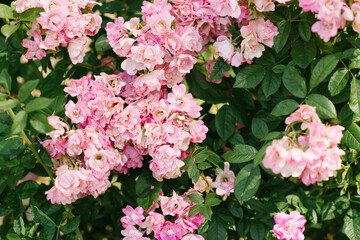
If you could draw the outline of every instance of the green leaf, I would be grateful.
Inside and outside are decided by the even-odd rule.
[[[220,137],[224,140],[226,140],[232,136],[232,135],[235,131],[235,122],[236,120],[235,115],[232,109],[229,105],[223,105],[219,110],[216,115],[215,118],[215,124],[216,130]]]
[[[313,89],[326,79],[329,74],[333,71],[337,64],[339,60],[339,58],[337,55],[333,54],[334,55],[328,55],[321,58],[317,63],[312,71],[312,72],[310,80],[310,88]]]
[[[347,237],[351,240],[360,240],[360,213],[358,210],[354,209],[349,209],[349,210],[346,214],[345,218],[344,219],[344,223],[343,230]]]
[[[346,68],[340,68],[334,73],[330,79],[328,87],[329,93],[330,91],[331,96],[334,96],[340,93],[344,88],[347,84],[349,76],[348,71]]]
[[[26,82],[22,85],[19,91],[18,95],[18,99],[23,102],[24,101],[29,97],[31,93],[37,86],[39,82],[38,78],[37,80],[34,80]]]
[[[221,80],[223,76],[222,72],[228,72],[230,70],[231,66],[231,65],[224,61],[224,59],[219,57],[216,63],[215,64],[213,69],[209,80],[212,81],[217,80]]]
[[[40,18],[40,13],[44,11],[44,9],[40,8],[31,8],[27,10],[20,14],[20,20],[23,21],[35,21],[39,16]]]
[[[41,97],[33,99],[26,104],[26,111],[28,112],[32,112],[37,111],[43,109],[47,107],[52,103],[53,99],[50,98]]]
[[[279,23],[278,27],[279,33],[278,35],[274,37],[274,48],[277,53],[279,53],[285,45],[288,39],[290,33],[291,27],[291,23],[288,21],[283,21]]]
[[[204,201],[203,197],[201,197],[203,196],[197,193],[192,193],[188,195],[188,198],[193,202],[197,204],[202,204]]]
[[[266,74],[262,83],[262,89],[265,95],[265,97],[268,97],[276,92],[279,88],[281,84],[281,74],[276,73],[269,69],[270,70],[266,71]]]
[[[250,235],[253,240],[263,240],[265,236],[265,227],[261,222],[255,221],[257,222],[252,222],[250,226]]]
[[[19,111],[15,116],[14,123],[13,123],[11,128],[12,134],[16,134],[22,131],[26,127],[27,123],[27,116],[28,116],[26,112],[24,111]]]
[[[223,240],[227,239],[227,232],[224,226],[223,226],[216,218],[211,221],[210,221],[208,230],[207,239],[210,240]]]
[[[236,80],[234,86],[234,88],[253,88],[257,86],[263,79],[265,75],[265,69],[263,66],[259,65],[250,65],[241,69],[236,76]]]
[[[9,6],[4,4],[0,4],[0,18],[11,19],[16,19],[17,15],[15,11]]]
[[[284,71],[283,74],[283,83],[287,90],[295,96],[300,98],[304,98],[306,95],[307,90],[306,87],[305,80],[301,75],[299,71],[295,67],[291,66],[287,66]]]
[[[318,115],[322,118],[327,119],[336,119],[337,115],[336,110],[334,105],[329,99],[322,95],[318,94],[312,94],[308,96],[308,97],[305,101],[307,104],[312,106],[316,107],[316,111]]]
[[[305,43],[299,40],[292,44],[291,51],[291,56],[297,65],[304,69],[313,61],[316,55],[316,46],[314,42],[313,41]]]
[[[99,9],[101,13],[114,13],[120,11],[124,8],[124,4],[120,1],[113,1],[111,2],[107,2],[103,3],[101,7]]]
[[[360,128],[357,124],[353,123],[349,126],[349,128],[345,130],[342,140],[342,143],[349,147],[353,149],[360,149]]]
[[[301,21],[298,25],[298,31],[301,38],[305,41],[310,41],[311,35],[311,29],[308,23],[304,21]]]
[[[19,29],[20,25],[20,24],[13,25],[7,24],[6,24],[1,27],[1,32],[6,38],[7,39],[14,33]]]
[[[348,67],[350,69],[359,69],[360,67],[360,57],[356,57],[358,58],[351,59],[350,63]]]
[[[20,214],[14,221],[13,226],[14,232],[19,235],[22,236],[24,236],[26,231],[25,224],[22,216]]]
[[[283,135],[283,133],[281,132],[271,132],[269,133],[260,140],[263,141],[267,141],[275,139],[278,139],[282,137]]]
[[[343,58],[351,59],[356,58],[360,56],[360,49],[352,48],[345,50],[342,55]]]
[[[4,101],[0,101],[0,110],[7,110],[15,107],[18,103],[16,100],[10,99],[11,100]]]
[[[111,49],[111,47],[108,42],[107,39],[107,38],[106,34],[101,35],[99,38],[98,37],[95,43],[95,48],[97,52],[101,52],[106,51]]]
[[[61,231],[65,234],[68,234],[74,231],[79,227],[80,223],[80,216],[77,216],[73,218],[68,221],[65,226],[61,227]]]
[[[268,132],[268,127],[265,121],[261,119],[257,118],[253,118],[252,122],[251,127],[252,132],[255,137],[260,139],[265,136]]]
[[[147,210],[153,205],[154,201],[158,199],[160,191],[161,191],[162,183],[155,180],[152,175],[151,172],[147,171],[148,172],[143,172],[138,178],[136,182],[136,194],[138,197],[136,200],[138,204],[144,208],[146,210]]]
[[[6,238],[8,240],[21,240],[22,238],[16,234],[14,233],[7,233]]]
[[[36,206],[32,206],[31,208],[32,210],[32,214],[34,221],[40,223],[45,226],[50,227],[52,227],[57,226],[53,220],[42,211]]]
[[[206,197],[205,201],[205,205],[208,206],[212,207],[215,206],[219,205],[221,202],[221,200],[217,198],[216,199],[216,194],[214,193],[209,193]]]
[[[11,85],[12,81],[11,77],[8,72],[6,68],[5,68],[1,71],[0,76],[0,85],[4,88],[5,92],[10,93],[11,89]]]
[[[17,186],[17,191],[22,199],[24,199],[32,197],[35,195],[39,188],[39,184],[37,182],[33,181],[27,181],[23,182]]]
[[[286,99],[277,104],[272,111],[271,114],[275,116],[281,116],[288,115],[298,108],[299,104],[294,100],[290,99]]]
[[[251,198],[257,191],[259,187],[261,178],[260,170],[258,166],[254,167],[253,169],[253,164],[249,164],[244,167],[241,170],[236,177],[234,184],[234,187],[235,195],[241,205],[243,203],[242,202],[247,200]]]
[[[48,120],[46,115],[39,113],[38,113],[34,115],[32,119],[30,119],[30,125],[37,131],[44,134],[49,132],[53,130],[53,128],[50,124],[49,126]]]
[[[349,105],[350,108],[355,114],[360,115],[360,80],[354,78],[351,82],[350,94]]]
[[[189,210],[189,217],[193,216],[199,213],[200,211],[201,213],[201,208],[205,205],[201,204],[198,204],[194,206]]]
[[[333,219],[338,217],[346,211],[350,206],[350,202],[347,197],[343,196],[340,197],[339,197],[334,201],[330,201],[328,202],[323,210],[322,215],[322,220],[325,221]]]
[[[225,161],[232,163],[242,163],[247,162],[255,158],[257,151],[255,148],[249,145],[239,144],[241,145],[236,145],[234,149],[225,153],[222,157],[226,160]]]

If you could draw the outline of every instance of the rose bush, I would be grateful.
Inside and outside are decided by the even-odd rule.
[[[330,0],[253,0],[157,0],[151,1],[99,0],[17,0],[0,4],[0,155],[0,239],[152,239],[167,240],[284,239],[288,240],[317,239],[360,239],[360,167],[359,163],[360,137],[360,79],[359,1]]]

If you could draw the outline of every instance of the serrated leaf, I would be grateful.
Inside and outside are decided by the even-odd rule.
[[[355,114],[360,115],[360,80],[353,78],[353,80],[351,82],[350,94],[349,105],[350,108]]]
[[[101,52],[106,51],[111,49],[111,47],[108,42],[107,39],[107,38],[106,34],[101,35],[99,38],[98,37],[95,43],[95,48],[97,52]]]
[[[256,221],[256,222],[251,223],[250,228],[250,235],[253,240],[263,240],[265,236],[265,226],[260,222]]]
[[[232,163],[242,163],[247,162],[253,159],[254,159],[255,156],[257,152],[257,150],[253,147],[249,145],[241,144],[237,145],[236,145],[234,149],[225,153],[222,157],[226,160],[225,161]]]
[[[335,201],[329,201],[326,205],[322,213],[322,220],[325,221],[333,219],[338,217],[346,211],[350,206],[350,202],[347,197],[343,196],[340,196],[342,197],[338,197]]]
[[[292,44],[291,51],[291,56],[297,65],[304,69],[312,62],[316,55],[316,46],[314,42],[313,41],[305,43],[299,40]]]
[[[261,86],[264,93],[266,97],[268,97],[276,92],[279,88],[281,84],[281,74],[275,73],[274,71],[270,70],[267,71]]]
[[[317,63],[312,71],[310,81],[310,88],[313,89],[326,79],[329,74],[333,71],[337,64],[339,60],[339,58],[337,55],[333,54],[334,55],[328,55],[321,58]]]
[[[23,102],[24,101],[30,96],[31,92],[35,89],[39,82],[38,78],[37,80],[34,80],[26,82],[22,85],[19,91],[18,95],[18,99]]]
[[[235,122],[236,120],[235,115],[232,109],[229,105],[225,105],[220,108],[215,117],[215,124],[216,130],[220,137],[224,140],[226,140],[232,136],[232,135],[235,131]]]
[[[283,82],[286,89],[295,96],[300,98],[304,98],[306,95],[307,90],[306,87],[305,80],[301,75],[299,71],[295,67],[291,66],[287,66],[284,71],[283,74]]]
[[[251,130],[253,134],[255,137],[260,139],[265,136],[268,132],[268,127],[265,121],[261,119],[257,118],[253,118],[251,126]]]
[[[316,111],[318,115],[322,118],[327,119],[336,119],[337,115],[336,110],[334,105],[329,99],[322,95],[318,94],[310,94],[305,101],[307,104],[312,106],[316,107]]]
[[[198,204],[194,206],[189,210],[189,217],[193,216],[199,213],[200,211],[201,213],[201,208],[205,205],[201,204]]]
[[[275,116],[281,116],[288,115],[298,108],[299,104],[294,100],[290,99],[286,99],[277,104],[272,111],[271,114]]]
[[[43,109],[47,107],[52,103],[54,99],[42,97],[38,97],[40,98],[35,98],[28,102],[25,107],[27,112],[32,112],[37,111]]]
[[[224,61],[224,59],[219,57],[213,68],[211,75],[209,80],[211,81],[218,80],[222,79],[223,75],[222,73],[224,72],[228,72],[230,70],[231,66],[231,65]]]
[[[42,211],[36,206],[32,206],[31,208],[32,210],[32,214],[34,221],[40,223],[45,226],[50,227],[55,227],[57,226],[53,220]]]
[[[356,149],[360,149],[360,128],[357,124],[353,123],[349,126],[349,128],[345,130],[342,140],[342,143],[351,148]]]
[[[279,53],[285,45],[288,39],[290,33],[291,27],[291,23],[288,21],[283,21],[278,25],[278,29],[279,33],[278,35],[274,37],[274,48],[277,53]]]
[[[193,202],[198,204],[202,204],[204,201],[203,197],[202,196],[202,195],[196,193],[192,193],[188,195],[188,198]]]
[[[208,238],[206,239],[211,240],[223,240],[227,239],[227,232],[225,228],[220,222],[215,219],[211,221],[210,220],[208,231],[208,235],[207,233]]]
[[[253,164],[248,164],[240,170],[240,171],[237,175],[234,184],[234,189],[235,195],[241,205],[243,203],[242,202],[250,199],[256,193],[258,189],[260,184],[261,176],[259,167],[257,167],[253,168]]]
[[[76,216],[66,223],[66,225],[61,227],[61,231],[65,234],[68,234],[74,231],[79,227],[80,223],[80,216]]]
[[[311,29],[308,23],[304,21],[301,21],[298,25],[298,31],[301,38],[305,41],[310,41],[311,35]]]
[[[234,86],[232,87],[237,88],[253,88],[257,86],[263,79],[265,75],[265,70],[263,66],[259,65],[249,65],[240,70],[236,76],[236,80]]]
[[[343,90],[346,85],[348,81],[348,70],[345,68],[340,68],[334,73],[330,79],[328,87],[329,93],[330,91],[331,96],[334,96],[338,94]]]
[[[344,223],[343,230],[347,237],[351,240],[360,240],[360,213],[358,210],[354,209],[351,208],[346,214],[344,219]]]

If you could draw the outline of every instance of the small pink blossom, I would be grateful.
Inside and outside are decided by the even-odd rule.
[[[217,175],[216,179],[214,183],[214,187],[216,187],[216,194],[219,195],[224,195],[229,196],[231,192],[234,192],[234,186],[235,176],[234,172],[230,170],[230,164],[227,162],[225,162],[224,165],[224,170],[223,170],[219,168],[216,169],[217,173]]]
[[[275,224],[273,228],[273,231],[279,240],[303,240],[304,238],[303,231],[305,230],[305,226],[304,226],[306,222],[305,218],[300,213],[296,211],[292,211],[289,215],[283,212],[279,212],[274,216]]]

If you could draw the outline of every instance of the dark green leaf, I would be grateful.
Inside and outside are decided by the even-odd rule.
[[[322,220],[326,221],[329,220],[339,217],[342,214],[350,207],[350,202],[347,197],[343,196],[340,196],[342,197],[338,197],[335,201],[329,201],[326,205],[322,213]]]
[[[314,59],[316,55],[316,46],[314,42],[313,41],[305,43],[299,40],[292,44],[291,51],[291,56],[297,65],[301,66],[300,67],[305,69]]]
[[[329,74],[333,71],[337,64],[339,60],[338,56],[334,54],[335,55],[328,55],[321,58],[317,63],[312,71],[310,82],[310,88],[314,88],[317,86],[326,79]]]
[[[265,70],[263,66],[259,65],[250,65],[241,69],[236,76],[236,80],[234,86],[234,88],[253,88],[257,86],[263,79],[265,75]]]
[[[256,222],[251,223],[250,228],[250,235],[253,240],[263,240],[265,235],[265,229],[264,225],[260,222],[256,221]]]
[[[74,231],[79,227],[80,223],[80,216],[77,216],[73,218],[68,221],[65,226],[61,227],[61,231],[65,234],[68,234]]]
[[[26,104],[26,108],[27,112],[32,112],[43,109],[47,107],[52,103],[53,99],[42,97],[37,98],[33,99]]]
[[[196,193],[192,193],[188,195],[188,198],[193,202],[197,204],[202,204],[204,201],[203,197],[202,196],[202,195]]]
[[[23,182],[17,186],[17,190],[22,200],[23,199],[29,198],[33,196],[34,196],[36,192],[37,192],[39,188],[39,184],[34,181],[27,181]]]
[[[244,167],[241,170],[237,175],[234,183],[234,187],[235,195],[241,205],[243,203],[242,202],[247,200],[251,198],[256,193],[258,189],[260,184],[261,176],[259,167],[257,167],[253,168],[253,164],[249,164]]]
[[[226,140],[232,136],[232,135],[235,131],[235,115],[232,109],[229,105],[225,105],[220,108],[215,117],[215,124],[217,132],[222,139]]]
[[[265,136],[268,132],[268,127],[265,121],[261,119],[257,118],[254,118],[252,121],[251,128],[252,132],[255,137],[260,139]]]
[[[271,70],[267,70],[269,71],[266,71],[266,74],[262,83],[262,89],[266,97],[268,97],[276,92],[279,88],[281,84],[281,74],[275,73]]]
[[[274,48],[276,52],[280,52],[285,45],[288,39],[290,33],[291,27],[291,23],[288,21],[282,21],[278,26],[279,33],[278,35],[274,37]]]
[[[50,227],[55,227],[56,225],[54,221],[42,211],[36,206],[32,206],[31,208],[32,210],[32,214],[34,221],[40,223],[45,226]]]
[[[306,95],[307,90],[306,87],[305,80],[301,75],[299,71],[295,67],[291,66],[287,66],[284,71],[283,74],[283,83],[287,90],[295,96],[300,98],[304,98]]]
[[[23,102],[24,101],[30,96],[31,92],[35,89],[39,82],[39,80],[34,80],[26,82],[21,87],[18,94],[18,99]]]
[[[334,96],[338,94],[343,90],[346,85],[348,81],[348,70],[345,68],[340,68],[334,73],[330,79],[328,87],[329,93],[330,91],[331,96]]]
[[[231,65],[224,61],[222,57],[221,59],[220,56],[215,64],[213,69],[209,80],[212,81],[217,80],[221,80],[223,76],[222,72],[228,72],[230,70],[231,66]]]
[[[311,29],[308,23],[304,21],[301,21],[298,25],[298,31],[301,38],[305,41],[310,41],[311,35]]]
[[[286,99],[277,104],[272,111],[271,114],[275,116],[281,116],[288,115],[298,108],[299,104],[294,100],[290,99]]]
[[[208,231],[208,240],[223,240],[227,239],[227,232],[225,228],[220,222],[215,219],[211,221],[210,220]]]
[[[334,105],[333,104],[329,99],[322,95],[318,94],[312,94],[310,95],[309,95],[305,102],[309,105],[316,107],[316,111],[318,115],[322,118],[327,119],[335,119],[337,116],[336,110]]]
[[[190,217],[195,215],[199,213],[200,211],[201,213],[201,208],[205,205],[201,204],[198,204],[196,205],[190,209],[189,214]]]

